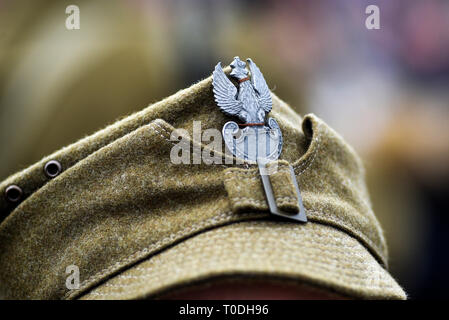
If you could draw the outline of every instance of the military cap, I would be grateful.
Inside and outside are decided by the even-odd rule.
[[[220,111],[214,98],[211,76],[50,155],[26,169],[11,176],[0,184],[0,192],[4,195],[0,200],[0,295],[7,299],[128,299],[157,297],[174,289],[213,279],[227,277],[269,278],[308,283],[351,297],[369,299],[406,299],[405,293],[388,272],[387,247],[382,229],[372,209],[364,178],[364,167],[359,157],[343,138],[313,113],[302,117],[273,93],[271,115],[277,122],[282,132],[283,149],[276,163],[277,170],[269,176],[276,205],[283,210],[297,209],[298,195],[294,186],[298,184],[307,217],[306,223],[277,218],[271,214],[257,165],[248,161],[242,164],[226,161],[230,155],[218,151],[219,163],[173,163],[169,157],[180,140],[174,139],[176,130],[182,129],[189,148],[209,152],[207,144],[193,138],[195,121],[201,121],[201,130],[220,129],[231,118]],[[67,287],[67,271],[70,266],[77,266],[80,281],[76,287]],[[293,179],[288,170],[291,166],[294,172]]]

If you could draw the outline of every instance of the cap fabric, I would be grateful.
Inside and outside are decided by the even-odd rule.
[[[277,204],[280,208],[292,210],[297,201],[286,171],[289,165],[293,166],[309,222],[302,224],[276,219],[270,216],[256,164],[248,163],[244,165],[227,164],[228,156],[218,152],[222,164],[192,164],[175,164],[170,161],[170,152],[180,142],[171,135],[176,128],[186,129],[192,139],[188,140],[190,147],[201,149],[204,155],[210,152],[209,141],[201,144],[193,138],[193,121],[201,121],[201,129],[220,128],[230,119],[220,112],[214,101],[211,82],[208,78],[45,158],[34,165],[10,177],[0,184],[2,194],[11,185],[18,185],[23,191],[21,202],[12,202],[2,197],[0,205],[3,220],[0,225],[0,295],[8,299],[119,299],[154,297],[172,289],[219,277],[270,277],[302,281],[357,298],[406,299],[405,293],[387,271],[387,249],[382,230],[372,210],[364,179],[364,171],[361,161],[352,148],[333,130],[313,114],[301,118],[286,104],[273,94],[273,108],[271,114],[278,122],[283,134],[284,144],[277,170],[270,178]],[[78,289],[69,290],[66,286],[66,268],[71,265],[79,266],[81,283]],[[43,169],[47,162],[55,159],[61,164],[62,172],[54,178],[47,177]]]

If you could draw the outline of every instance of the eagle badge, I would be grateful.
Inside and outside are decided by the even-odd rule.
[[[236,56],[230,65],[232,69],[230,76],[236,79],[238,83],[238,89],[226,75],[221,66],[221,61],[217,64],[213,73],[213,89],[215,100],[221,111],[230,116],[237,117],[241,122],[229,121],[224,126],[222,132],[226,147],[231,151],[233,155],[241,159],[259,162],[263,160],[267,162],[279,159],[282,149],[282,134],[278,124],[274,118],[267,118],[267,114],[272,110],[272,100],[269,88],[260,70],[257,66],[251,59],[247,59],[249,71],[247,69],[247,64]]]
[[[230,121],[223,126],[222,132],[226,147],[236,158],[257,162],[269,209],[271,214],[299,222],[307,222],[307,218],[293,167],[289,166],[291,177],[297,193],[299,211],[294,213],[284,212],[277,206],[269,176],[273,172],[269,173],[267,169],[267,163],[277,160],[282,152],[282,133],[278,124],[274,118],[267,118],[267,114],[272,110],[272,100],[269,88],[259,68],[251,59],[246,59],[250,70],[246,70],[247,64],[236,56],[230,65],[232,69],[229,75],[238,81],[238,89],[223,71],[220,61],[216,66],[213,75],[213,91],[216,102],[221,111],[230,116],[239,118],[240,122]]]

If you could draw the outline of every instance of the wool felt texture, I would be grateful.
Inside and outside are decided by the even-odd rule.
[[[384,298],[405,299],[405,293],[387,272],[387,249],[382,230],[371,208],[364,180],[363,165],[353,149],[334,131],[315,115],[308,115],[303,119],[274,94],[272,116],[277,120],[283,133],[284,145],[277,171],[270,177],[278,206],[286,210],[297,211],[296,195],[285,169],[289,164],[293,166],[309,220],[307,224],[279,221],[269,215],[256,165],[252,162],[241,165],[227,163],[228,155],[217,153],[223,164],[175,164],[170,161],[170,151],[179,141],[172,137],[175,128],[186,129],[192,138],[194,121],[201,121],[202,130],[210,128],[220,129],[230,119],[220,112],[214,101],[210,77],[65,148],[58,151],[30,167],[10,177],[0,184],[1,193],[11,184],[19,185],[24,192],[21,202],[13,203],[1,198],[0,207],[3,219],[0,226],[0,296],[9,299],[129,298],[145,297],[178,285],[185,285],[210,276],[240,274],[273,276],[300,279],[361,298]],[[133,287],[119,290],[127,293],[122,295],[106,288],[122,285],[120,273],[129,272],[132,279],[139,270],[138,263],[142,263],[147,271],[133,293]],[[70,290],[65,287],[68,265],[79,266],[81,282],[79,288]],[[62,163],[63,172],[51,180],[44,173],[43,168],[50,159]],[[209,152],[208,145],[187,139],[190,147]],[[307,244],[307,249],[290,245],[296,241]],[[150,286],[145,277],[155,277]]]
[[[229,199],[232,211],[236,213],[240,212],[244,212],[248,210],[268,210],[268,206],[265,200],[265,196],[260,176],[258,171],[236,168],[230,168],[225,170],[225,176],[224,183]],[[289,162],[282,160],[272,162],[267,164],[267,171],[273,191],[274,197],[278,208],[283,211],[293,213],[298,213],[300,209],[298,203],[298,196],[290,173]]]
[[[347,297],[362,297],[366,299],[403,299],[403,293],[391,277],[357,240],[334,228],[313,223],[306,224],[299,228],[295,225],[287,222],[260,221],[236,223],[204,232],[129,269],[86,294],[80,299],[120,299],[157,298],[165,293],[184,288],[189,285],[200,284],[208,281],[224,279],[246,281],[258,279],[274,279],[293,283],[310,284]]]

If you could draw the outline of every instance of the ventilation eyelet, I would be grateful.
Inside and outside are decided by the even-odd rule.
[[[14,203],[19,202],[17,201],[21,200],[23,193],[22,189],[19,186],[15,185],[11,185],[7,187],[5,191],[5,196],[8,201]]]
[[[56,160],[52,160],[48,162],[47,162],[44,167],[44,172],[47,177],[52,178],[56,177],[57,176],[61,173],[62,169],[62,168],[61,164],[57,161]]]

